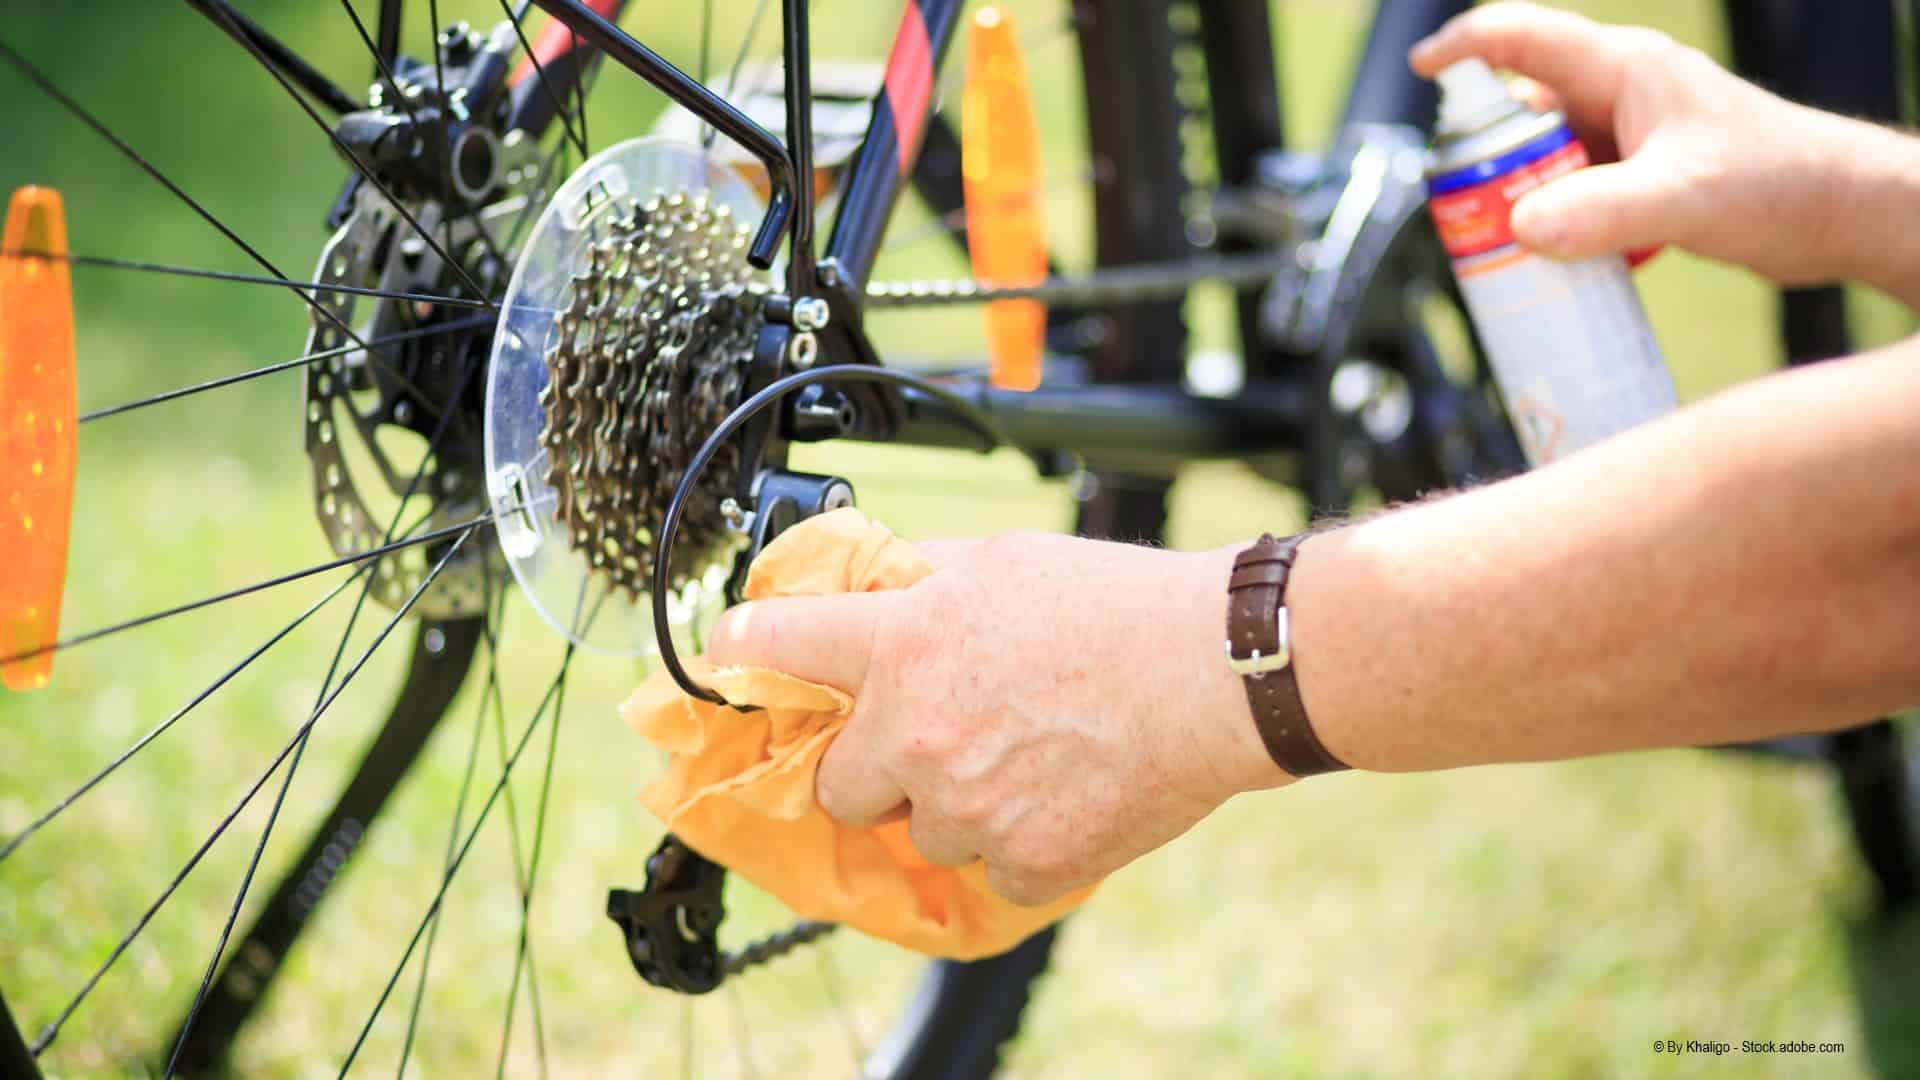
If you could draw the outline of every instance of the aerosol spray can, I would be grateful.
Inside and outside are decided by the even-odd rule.
[[[1677,395],[1622,255],[1567,262],[1536,255],[1516,245],[1510,226],[1510,209],[1525,193],[1589,163],[1588,154],[1558,112],[1540,112],[1517,100],[1484,62],[1470,58],[1441,71],[1439,121],[1427,168],[1431,211],[1524,450],[1534,466],[1548,463],[1674,408]]]

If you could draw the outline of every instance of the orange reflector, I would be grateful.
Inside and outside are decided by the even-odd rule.
[[[73,319],[63,202],[56,190],[27,186],[12,194],[0,243],[0,658],[21,657],[0,663],[0,678],[16,692],[41,688],[50,678],[65,576],[76,457],[76,403]]]
[[[1047,265],[1041,147],[1033,102],[1012,15],[1000,7],[982,7],[973,17],[962,106],[962,165],[971,266],[974,277],[995,285],[1033,285],[1045,280]],[[1047,312],[1041,301],[1024,299],[995,301],[985,308],[992,384],[1005,389],[1032,390],[1041,382]]]

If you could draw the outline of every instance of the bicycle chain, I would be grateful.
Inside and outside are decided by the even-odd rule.
[[[810,944],[839,928],[839,924],[810,920],[799,920],[786,930],[775,933],[751,943],[741,950],[724,954],[721,961],[723,974],[730,976],[740,974],[752,966],[769,962],[803,946]]]
[[[1219,283],[1237,286],[1257,285],[1299,268],[1298,256],[1292,252],[1261,251],[1242,254],[1204,254],[1177,260],[1110,267],[1082,274],[1054,276],[1030,285],[996,285],[968,278],[871,283],[864,294],[869,307],[888,308],[980,303],[1011,299],[1034,299],[1061,306],[1087,306],[1175,298],[1199,283]]]

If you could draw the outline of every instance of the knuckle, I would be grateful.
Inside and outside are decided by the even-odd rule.
[[[918,717],[899,734],[898,754],[903,764],[918,772],[944,773],[946,764],[951,761],[962,747],[953,726],[938,715]]]
[[[1616,47],[1623,56],[1637,60],[1670,63],[1679,55],[1689,50],[1679,44],[1666,32],[1649,27],[1633,26],[1624,26],[1612,29]]]
[[[991,831],[995,808],[994,802],[970,786],[965,786],[945,801],[946,816],[959,827],[972,833],[985,833]]]
[[[989,863],[988,874],[989,885],[997,894],[1016,905],[1027,906],[1037,906],[1052,898],[1039,884],[1013,871]]]
[[[1517,44],[1537,44],[1539,39],[1553,34],[1561,26],[1585,21],[1582,17],[1536,4],[1515,2],[1481,5],[1459,16],[1450,25],[1450,31],[1481,46],[1510,42]]]
[[[1001,847],[1002,860],[1014,874],[1029,884],[1052,881],[1068,876],[1068,859],[1064,845],[1055,838],[1037,830],[1031,828],[1018,831],[1007,837]]]
[[[934,617],[917,617],[924,609],[894,604],[875,622],[872,652],[877,660],[884,658],[886,668],[902,673],[920,672],[943,652],[943,636],[939,624],[944,616],[936,611],[931,613]]]

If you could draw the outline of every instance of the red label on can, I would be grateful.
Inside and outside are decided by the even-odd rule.
[[[1430,207],[1441,240],[1450,257],[1460,259],[1483,254],[1514,243],[1510,222],[1511,209],[1523,196],[1552,180],[1589,164],[1586,149],[1577,141],[1572,141],[1554,152],[1483,183],[1431,197]]]

